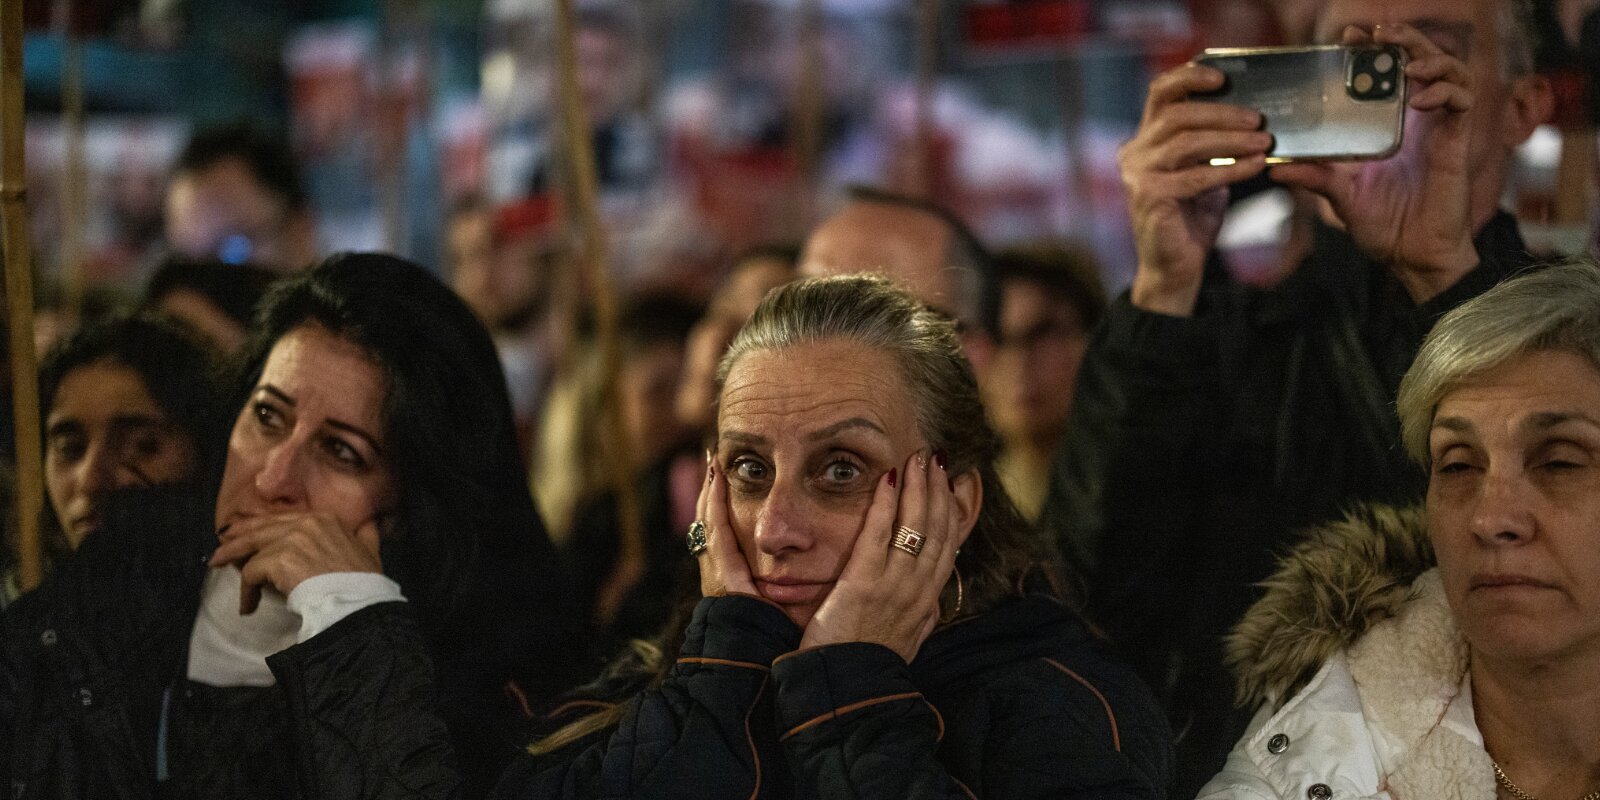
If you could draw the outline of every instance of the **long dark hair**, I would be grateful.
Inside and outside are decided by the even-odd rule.
[[[381,555],[386,573],[400,584],[436,645],[467,640],[501,650],[508,663],[535,663],[554,654],[510,653],[521,644],[513,641],[486,641],[476,631],[500,622],[514,610],[536,618],[528,623],[551,635],[540,647],[577,641],[577,626],[562,617],[569,597],[552,545],[535,510],[517,441],[505,378],[489,334],[461,299],[421,267],[390,255],[357,253],[334,255],[312,269],[276,285],[264,299],[242,359],[239,406],[257,382],[273,345],[291,330],[314,324],[358,346],[380,367],[388,383],[381,416],[397,504],[383,532]],[[531,677],[555,691],[564,676]]]

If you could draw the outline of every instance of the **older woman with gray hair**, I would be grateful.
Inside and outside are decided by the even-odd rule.
[[[1600,529],[1600,265],[1576,261],[1515,278],[1450,312],[1433,330],[1401,385],[1398,406],[1405,448],[1430,473],[1424,509],[1365,508],[1313,534],[1291,554],[1229,643],[1243,700],[1263,709],[1201,798],[1499,798],[1600,799]]]

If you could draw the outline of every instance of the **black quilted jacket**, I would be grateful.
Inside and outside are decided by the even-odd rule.
[[[279,684],[271,690],[228,689],[200,721],[186,720],[181,709],[197,705],[184,679],[188,643],[213,538],[206,505],[154,492],[132,504],[137,521],[98,532],[40,589],[22,598],[0,617],[0,779],[10,800],[89,800],[93,798],[375,798],[481,796],[517,750],[509,731],[522,729],[522,704],[504,694],[502,666],[474,652],[431,655],[407,603],[378,604],[355,613],[308,641],[267,659]],[[508,640],[516,640],[521,619],[496,621]],[[201,745],[174,753],[178,730]]]
[[[1170,782],[1171,750],[1168,729],[1150,694],[1129,669],[1114,660],[1067,609],[1052,599],[1034,596],[934,633],[910,666],[885,647],[861,642],[795,652],[801,633],[778,608],[751,597],[731,596],[700,600],[678,659],[663,685],[634,698],[621,725],[542,759],[527,757],[516,763],[495,792],[498,798],[788,798],[792,797],[907,798],[1160,798]]]

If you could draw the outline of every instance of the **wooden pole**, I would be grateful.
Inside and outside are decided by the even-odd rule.
[[[43,498],[42,455],[36,359],[33,338],[33,293],[25,181],[22,34],[23,0],[0,0],[0,246],[4,265],[17,465],[17,506],[19,539],[20,579],[23,590],[35,588],[42,578],[39,521]]]
[[[573,0],[557,0],[555,29],[559,103],[565,170],[569,186],[570,218],[576,225],[579,236],[577,264],[591,295],[600,353],[600,411],[609,452],[605,454],[615,486],[620,536],[617,562],[600,589],[595,606],[598,620],[608,622],[645,571],[645,546],[642,520],[634,485],[630,441],[618,395],[621,354],[617,326],[617,300],[609,269],[609,244],[599,205],[598,177],[589,126],[577,78],[575,37],[576,25]]]
[[[824,21],[821,0],[801,0],[797,33],[800,39],[801,69],[797,76],[796,97],[792,121],[794,134],[792,147],[800,179],[797,195],[796,234],[802,236],[812,227],[809,212],[815,204],[822,171],[823,123],[825,108],[823,81],[825,68],[822,43]]]

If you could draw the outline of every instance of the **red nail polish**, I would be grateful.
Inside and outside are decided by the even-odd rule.
[[[888,482],[891,488],[896,487],[897,473],[897,469],[892,468],[887,475]]]
[[[937,466],[942,470],[947,469],[947,454],[942,448],[934,452],[934,460]]]

